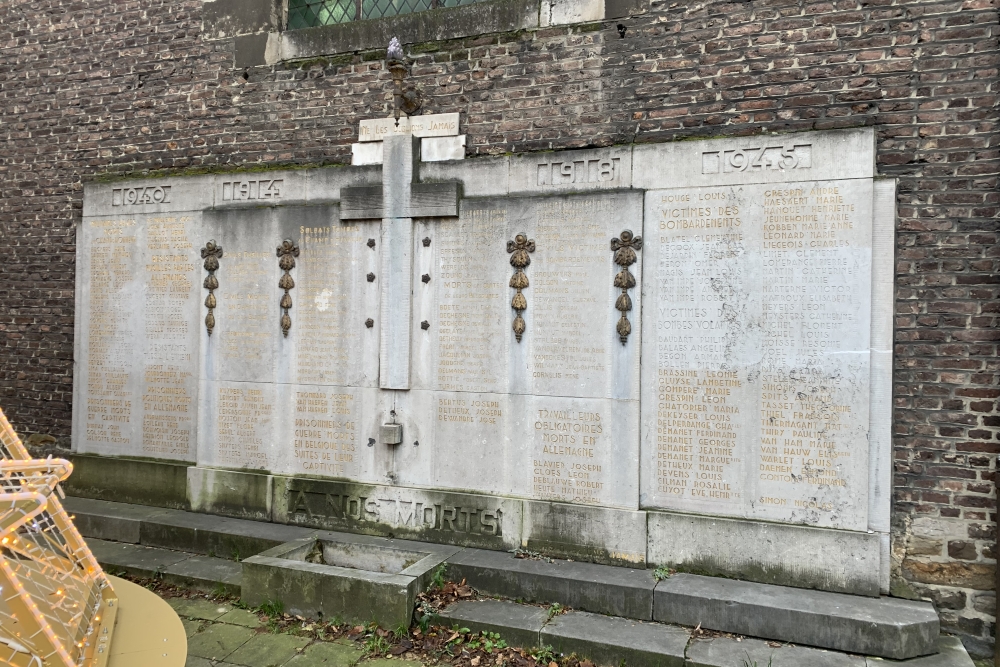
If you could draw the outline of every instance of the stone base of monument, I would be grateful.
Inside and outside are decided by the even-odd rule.
[[[589,612],[663,622],[894,659],[903,659],[933,653],[940,631],[938,615],[929,603],[892,598],[874,598],[680,573],[656,582],[650,572],[553,559],[522,559],[508,553],[466,549],[449,559],[448,579],[465,581],[481,593],[532,602],[552,603]]]
[[[385,628],[409,627],[417,595],[429,585],[435,569],[460,549],[378,538],[327,533],[307,537],[283,544],[243,561],[243,601],[253,607],[272,601],[280,602],[287,613],[310,617],[357,623],[374,622]]]
[[[908,667],[974,667],[959,638],[944,636],[937,637],[932,645],[933,654],[900,661],[888,661],[878,658],[731,635],[704,636],[684,627],[612,617],[579,611],[551,615],[544,608],[505,601],[483,600],[456,603],[442,613],[447,623],[455,623],[474,632],[491,632],[523,647],[549,647],[556,652],[586,657],[598,665],[618,665],[623,662],[631,667],[737,667],[741,665],[754,665],[776,667],[879,667],[890,664]]]
[[[290,613],[363,622],[374,620],[391,629],[408,623],[415,595],[426,586],[436,566],[446,561],[449,580],[464,579],[483,595],[532,602],[534,606],[499,601],[457,605],[447,613],[464,627],[499,632],[510,645],[547,645],[565,653],[591,656],[596,664],[669,665],[670,655],[687,655],[688,665],[738,665],[749,655],[763,667],[774,649],[772,667],[833,666],[874,667],[881,658],[901,658],[914,667],[972,667],[959,641],[940,638],[938,618],[930,604],[884,597],[873,598],[680,573],[658,582],[650,571],[546,558],[520,558],[511,553],[350,534],[89,499],[67,498],[66,504],[99,561],[140,573],[198,570],[205,586],[213,571],[231,578],[240,566],[243,600],[252,605],[279,599]],[[690,631],[695,628],[762,639],[705,639]],[[556,603],[573,612],[551,617],[547,608],[536,605]]]

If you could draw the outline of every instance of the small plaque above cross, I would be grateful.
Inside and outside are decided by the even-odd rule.
[[[381,219],[381,321],[380,344],[380,388],[405,390],[410,388],[411,287],[413,270],[413,219],[424,217],[458,217],[459,184],[455,182],[433,183],[416,183],[418,168],[418,138],[411,135],[394,135],[384,137],[382,176],[382,186],[347,187],[341,190],[341,220]]]

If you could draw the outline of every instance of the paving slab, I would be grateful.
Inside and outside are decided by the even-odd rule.
[[[357,662],[364,653],[352,643],[334,642],[316,642],[306,647],[302,653],[294,657],[287,663],[285,667],[349,667]],[[396,666],[401,667],[400,663],[396,660]]]
[[[261,627],[264,623],[260,619],[256,613],[242,609],[234,609],[217,618],[217,622],[243,626],[243,627],[254,628]]]
[[[938,616],[929,603],[891,598],[872,598],[686,574],[678,574],[658,583],[654,593],[654,620],[800,644],[864,655],[901,659],[934,653],[940,632]]]
[[[712,639],[694,639],[688,647],[686,667],[867,667],[865,658],[820,649],[785,645],[772,647],[767,641],[752,639],[714,638]]]
[[[181,618],[186,618],[202,620],[215,620],[229,612],[234,608],[230,605],[225,603],[219,603],[204,599],[190,598],[171,598],[166,601]]]
[[[580,610],[643,620],[652,620],[653,594],[656,583],[651,571],[562,560],[516,558],[512,553],[473,549],[465,549],[448,559],[448,578],[454,581],[465,579],[468,584],[485,594],[542,603],[554,603]]]
[[[623,661],[630,667],[685,667],[685,649],[691,636],[686,629],[657,623],[639,621],[584,612],[570,612],[553,617],[542,629],[539,642],[563,654],[575,654],[589,659],[599,666],[618,667]]]
[[[276,634],[264,633],[255,635],[235,651],[226,657],[226,662],[247,667],[279,667],[301,652],[304,647],[310,643],[311,639],[284,634]]]
[[[218,667],[219,663],[212,662],[204,658],[189,655],[185,664],[185,667]]]
[[[182,624],[185,631],[185,636],[189,637],[200,631],[206,622],[198,619],[182,619]]]
[[[249,640],[255,634],[253,630],[239,626],[215,623],[210,625],[200,632],[188,638],[188,654],[212,660],[220,660],[224,659]]]
[[[938,654],[906,660],[898,661],[869,657],[867,661],[867,667],[975,667],[974,662],[968,654],[960,639],[952,636],[942,635],[938,640],[937,644]]]
[[[464,627],[474,632],[495,632],[511,646],[530,648],[539,646],[539,633],[549,617],[548,609],[509,602],[492,600],[458,602],[442,611],[443,625]]]

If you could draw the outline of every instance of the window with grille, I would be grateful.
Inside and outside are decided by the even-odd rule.
[[[287,29],[296,29],[337,24],[360,20],[390,17],[442,7],[454,7],[475,3],[483,0],[288,0]]]

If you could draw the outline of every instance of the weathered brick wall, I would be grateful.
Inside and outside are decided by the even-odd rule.
[[[612,23],[411,46],[414,76],[434,112],[461,111],[472,154],[668,140],[698,136],[872,125],[878,130],[878,170],[899,178],[895,387],[895,593],[933,598],[950,630],[962,633],[968,647],[983,656],[991,650],[994,618],[995,509],[994,474],[1000,428],[997,349],[998,273],[998,35],[997,0],[918,1],[914,0],[752,0],[748,2],[654,2],[649,13],[622,21],[628,29],[623,40]],[[234,70],[231,41],[208,42],[201,37],[201,0],[9,0],[0,6],[0,403],[22,433],[49,433],[68,443],[71,405],[75,226],[81,218],[82,182],[101,174],[347,161],[358,119],[384,113],[391,98],[380,54],[358,54],[300,66]]]

